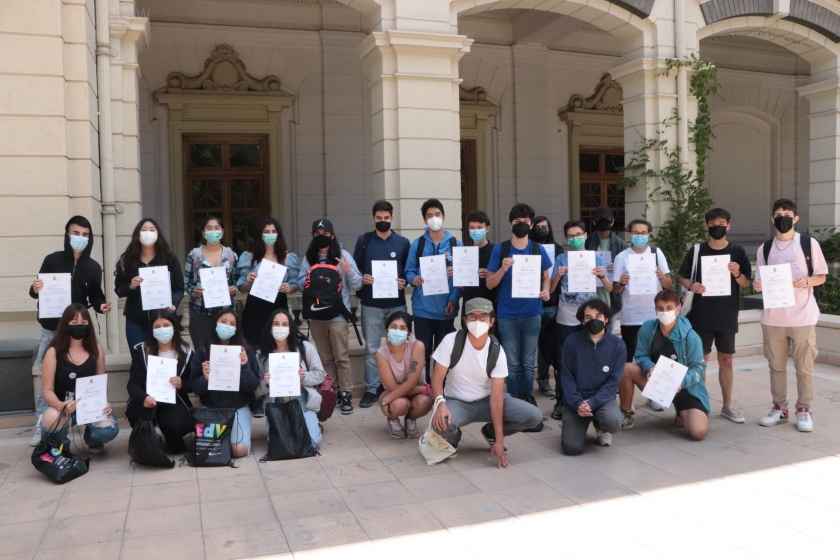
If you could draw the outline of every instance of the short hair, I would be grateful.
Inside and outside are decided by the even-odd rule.
[[[386,330],[390,325],[390,324],[396,320],[402,320],[406,324],[409,334],[413,333],[412,332],[412,316],[406,312],[401,310],[399,310],[392,313],[387,319],[386,324],[385,322]]]
[[[775,213],[778,209],[793,211],[794,216],[797,216],[798,214],[797,206],[795,202],[789,199],[784,198],[780,198],[774,202],[772,211],[771,215]]]
[[[434,198],[430,198],[424,202],[421,208],[421,215],[425,218],[427,211],[431,208],[436,208],[440,210],[443,215],[445,215],[443,204],[438,199]]]
[[[512,207],[509,214],[509,222],[513,222],[515,219],[519,219],[528,218],[533,222],[535,216],[535,212],[533,208],[527,204],[523,203],[518,203]]]
[[[635,225],[642,224],[647,227],[649,233],[651,233],[653,229],[652,225],[649,221],[642,219],[635,219],[630,221],[625,230],[629,233]]]
[[[706,224],[713,220],[721,218],[725,219],[728,224],[731,219],[731,214],[726,210],[722,208],[712,208],[706,212],[704,217]]]
[[[586,226],[582,221],[578,220],[569,220],[563,225],[564,236],[566,236],[568,229],[575,227],[579,227],[585,234],[586,230]]]
[[[65,227],[65,233],[69,233],[69,230],[72,225],[76,225],[88,229],[91,235],[93,235],[92,226],[88,219],[81,215],[77,215],[70,218]]]
[[[388,212],[393,217],[393,205],[386,200],[380,200],[375,202],[372,209],[372,215],[375,216],[377,212],[383,211]]]
[[[681,305],[680,296],[677,292],[672,289],[664,289],[658,292],[654,298],[654,304],[661,302],[671,302],[678,306]]]
[[[486,226],[491,226],[489,218],[485,212],[481,210],[474,210],[468,214],[466,220],[467,224],[473,222],[482,223]]]
[[[582,324],[585,313],[585,309],[589,308],[593,309],[602,314],[609,321],[612,317],[613,313],[610,305],[598,298],[592,298],[579,306],[576,315],[577,320]]]

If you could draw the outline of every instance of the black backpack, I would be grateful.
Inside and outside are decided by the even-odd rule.
[[[804,234],[800,234],[800,245],[807,264],[807,271],[809,277],[813,275],[813,271],[811,247],[811,236]],[[772,246],[775,239],[775,237],[767,241],[763,245],[763,253],[765,264],[767,264]],[[821,295],[822,286],[812,286],[815,301],[819,304]]]
[[[501,261],[509,257],[511,252],[511,240],[508,240],[501,243]],[[540,245],[532,240],[531,242],[532,255],[537,256],[541,256]]]
[[[457,332],[450,358],[449,370],[455,367],[461,358],[467,341],[468,329],[462,329]],[[493,334],[489,335],[491,345],[489,350],[486,368],[486,373],[489,378],[496,366],[499,358],[501,345]]]

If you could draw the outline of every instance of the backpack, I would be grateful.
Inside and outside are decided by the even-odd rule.
[[[449,370],[453,369],[461,359],[467,341],[468,329],[462,329],[457,332],[454,345],[451,353],[450,360]],[[500,350],[501,346],[497,338],[493,334],[489,335],[491,345],[489,350],[486,368],[486,372],[488,379],[495,368],[500,354]]]
[[[508,240],[501,243],[501,261],[509,257],[511,252],[511,242],[512,241]],[[531,240],[532,255],[537,256],[541,256],[540,246],[541,245]]]
[[[350,313],[343,304],[342,293],[342,278],[337,266],[329,263],[321,263],[311,266],[306,277],[302,294],[302,316],[308,320],[331,320],[342,314],[348,321]]]
[[[423,255],[424,247],[425,249],[426,240],[425,235],[418,238],[418,244],[416,250],[416,264],[418,271],[420,268],[420,259]],[[453,256],[453,243],[457,243],[454,237],[449,237],[449,254]]]
[[[800,245],[807,264],[807,271],[809,277],[813,275],[813,271],[811,247],[811,236],[804,234],[800,234]],[[772,246],[775,239],[775,237],[767,241],[763,245],[763,253],[765,264],[767,264]],[[812,286],[815,301],[819,304],[820,298],[821,298],[822,286]]]

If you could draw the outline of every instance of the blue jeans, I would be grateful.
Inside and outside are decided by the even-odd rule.
[[[42,328],[39,343],[39,348],[37,357],[37,361],[39,370],[39,383],[38,392],[36,396],[36,416],[40,417],[47,410],[48,406],[43,397],[43,393],[41,377],[41,372],[42,362],[45,352],[51,341],[56,331],[52,331]]]
[[[149,333],[146,325],[126,317],[125,320],[125,325],[126,337],[130,352],[134,352],[134,347],[138,344],[147,341]]]
[[[361,310],[362,332],[365,342],[365,367],[364,380],[366,392],[376,393],[380,379],[375,354],[380,347],[383,333],[387,326],[386,321],[391,314],[397,311],[406,311],[406,306],[401,306],[384,309],[362,305]]]
[[[113,440],[119,434],[119,428],[115,414],[112,411],[110,418],[112,422],[112,426],[102,427],[92,424],[85,425],[85,429],[83,439],[85,444],[91,447],[96,447],[101,446]],[[54,431],[48,430],[53,426],[45,426],[41,422],[41,441],[52,435],[66,445],[70,446],[70,441],[68,437],[70,426],[75,424],[75,413],[73,413],[67,423],[62,427]]]
[[[542,318],[541,313],[529,316],[512,319],[499,318],[498,320],[501,343],[506,355],[509,375],[506,381],[508,393],[514,397],[522,393],[532,394],[535,374],[535,359]]]
[[[306,408],[308,398],[308,394],[305,389],[301,391],[301,396],[289,397],[292,399],[299,400],[308,432],[312,442],[313,447],[317,448],[320,444],[323,437],[320,429],[316,411],[308,410]],[[268,434],[270,431],[268,420],[266,420],[266,433]]]

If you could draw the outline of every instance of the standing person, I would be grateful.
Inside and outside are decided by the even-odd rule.
[[[201,226],[202,238],[200,245],[192,250],[187,257],[184,272],[184,283],[186,291],[190,294],[189,308],[190,312],[189,321],[189,331],[193,347],[197,350],[206,345],[215,329],[215,323],[214,316],[221,310],[229,307],[207,309],[202,298],[203,289],[201,285],[199,270],[203,268],[225,267],[231,302],[237,291],[235,273],[236,275],[237,257],[233,250],[220,244],[224,233],[224,225],[220,218],[208,214],[204,219]]]
[[[231,435],[231,455],[235,458],[247,456],[251,448],[251,418],[249,404],[262,379],[255,354],[244,338],[241,320],[237,313],[232,308],[218,310],[212,317],[215,327],[204,346],[196,348],[195,358],[191,362],[190,385],[193,391],[200,399],[203,406],[210,408],[231,408],[236,410]],[[222,391],[209,389],[210,364],[210,345],[241,346],[240,361],[241,365],[239,391]]]
[[[80,304],[86,308],[91,307],[96,313],[107,314],[111,309],[111,303],[108,303],[102,289],[102,270],[100,264],[90,257],[93,246],[93,236],[90,222],[84,216],[72,216],[66,224],[64,230],[64,249],[50,254],[45,257],[39,270],[39,274],[54,273],[71,273],[71,302]],[[40,371],[45,352],[56,332],[60,318],[38,318],[41,328],[37,361]],[[42,395],[42,391],[39,386],[36,407],[36,415],[40,418],[48,406]],[[43,287],[43,281],[36,278],[29,289],[30,298],[37,299],[40,291]],[[35,446],[41,441],[40,422],[38,420],[30,445]]]
[[[494,246],[488,239],[491,227],[490,220],[486,213],[480,210],[474,210],[467,217],[467,224],[472,245],[479,248],[479,285],[475,287],[459,287],[464,307],[470,300],[480,297],[496,303],[496,290],[488,289],[486,280],[489,273],[487,269]],[[465,329],[465,322],[461,326]]]
[[[335,269],[340,276],[341,282],[341,298],[342,310],[336,310],[331,319],[310,319],[310,333],[322,360],[325,371],[337,382],[341,414],[351,414],[353,411],[351,390],[353,385],[349,354],[349,334],[350,296],[351,290],[359,290],[363,284],[362,276],[349,252],[344,250],[335,235],[331,220],[319,219],[312,224],[312,240],[303,260],[298,276],[298,285],[306,292],[310,269],[317,266]]]
[[[126,249],[118,261],[116,265],[114,290],[118,297],[126,299],[124,310],[128,347],[133,351],[138,344],[149,341],[152,310],[144,311],[140,289],[143,280],[139,274],[139,268],[163,266],[168,267],[172,304],[168,309],[171,313],[175,312],[184,295],[183,275],[176,256],[170,251],[169,246],[156,221],[150,218],[143,218],[136,226]]]
[[[797,430],[808,433],[814,429],[810,409],[813,394],[813,363],[818,354],[815,327],[821,313],[817,302],[818,292],[814,289],[825,283],[828,267],[818,241],[793,229],[799,220],[796,203],[787,199],[779,199],[773,204],[772,219],[777,235],[758,248],[754,287],[757,293],[763,291],[759,266],[791,263],[795,300],[795,305],[791,307],[763,309],[761,319],[765,355],[769,363],[773,409],[758,423],[763,426],[771,426],[788,421],[787,384],[786,362],[791,346],[797,382],[798,398],[796,405]]]
[[[357,294],[360,300],[363,336],[365,341],[365,392],[359,404],[360,408],[369,408],[377,399],[377,387],[380,382],[376,354],[381,345],[383,331],[386,327],[386,319],[396,311],[406,311],[405,288],[405,267],[410,246],[408,239],[394,232],[391,228],[393,217],[393,206],[389,201],[381,200],[373,205],[372,218],[375,230],[359,236],[356,243],[353,258],[363,275],[363,286]],[[398,278],[398,294],[397,298],[381,299],[373,297],[372,261],[396,261]]]
[[[42,366],[42,395],[48,406],[39,419],[42,440],[53,435],[66,445],[70,445],[68,435],[71,425],[75,424],[75,410],[80,399],[75,398],[76,380],[106,373],[104,351],[97,341],[91,322],[91,317],[86,307],[78,303],[73,303],[65,309],[56,327],[55,334],[44,354]],[[106,404],[103,413],[109,418],[85,426],[84,441],[92,453],[103,453],[105,443],[112,441],[118,434],[119,430],[116,417],[110,405]]]
[[[487,286],[491,289],[498,287],[498,318],[501,341],[505,349],[509,374],[507,381],[507,390],[512,396],[531,395],[534,381],[534,362],[542,319],[542,303],[550,298],[549,273],[553,265],[544,248],[528,238],[535,216],[534,210],[528,204],[518,203],[511,209],[509,216],[513,237],[494,248],[488,268],[490,274],[487,279]],[[540,259],[541,287],[538,297],[526,298],[513,298],[513,273],[514,255],[530,255]]]
[[[549,366],[553,366],[555,370],[555,379],[559,379],[559,362],[555,362],[555,354],[553,340],[554,324],[557,313],[557,307],[559,300],[559,288],[551,288],[549,300],[543,302],[543,309],[540,332],[538,340],[537,365],[537,381],[539,390],[544,396],[555,397],[557,393],[551,387],[548,375]],[[532,240],[543,245],[553,245],[555,258],[564,252],[564,248],[555,241],[552,224],[545,216],[537,216],[534,220],[534,224],[530,236]]]
[[[730,226],[731,213],[721,208],[714,208],[705,213],[705,221],[710,240],[699,245],[696,260],[694,248],[689,249],[679,270],[680,282],[685,289],[694,293],[691,310],[688,316],[693,329],[700,337],[703,343],[704,360],[708,363],[713,341],[716,348],[719,368],[719,380],[723,401],[721,415],[735,423],[745,423],[745,417],[732,406],[733,366],[736,334],[739,328],[738,319],[739,313],[740,289],[749,286],[751,279],[751,264],[744,248],[727,240],[726,236]],[[702,257],[725,257],[729,260],[728,269],[730,273],[731,296],[706,296],[707,288],[703,283]],[[696,271],[692,279],[692,269]]]
[[[592,218],[593,232],[586,239],[585,250],[596,251],[611,251],[611,262],[606,265],[608,275],[611,279],[614,271],[614,263],[618,254],[627,249],[625,241],[612,230],[615,223],[614,213],[609,206],[602,206],[594,209]],[[614,335],[617,330],[617,315],[622,311],[622,294],[608,291],[602,286],[598,286],[597,290],[598,298],[610,304],[613,314],[613,319],[610,324],[611,331]],[[632,355],[627,357],[632,360]]]
[[[189,398],[190,388],[189,381],[193,352],[189,345],[182,340],[180,323],[174,313],[166,309],[151,312],[150,320],[152,337],[146,342],[139,342],[134,349],[127,388],[129,399],[126,405],[126,416],[132,428],[141,417],[153,419],[163,435],[170,452],[174,454],[183,453],[186,448],[183,438],[191,431],[190,412],[192,405]],[[176,391],[175,403],[158,402],[146,392],[149,358],[155,357],[169,358],[177,360],[177,374],[169,380]]]
[[[414,316],[414,327],[416,338],[424,344],[426,363],[430,363],[432,352],[447,334],[454,331],[454,319],[458,312],[459,288],[454,287],[451,275],[452,249],[463,244],[443,228],[445,217],[443,205],[439,200],[432,198],[424,202],[421,208],[421,213],[427,226],[423,235],[412,242],[406,265],[406,281],[414,287],[412,295],[412,312]],[[449,293],[426,296],[423,292],[423,280],[420,267],[420,257],[425,257],[445,254],[449,271]]]

